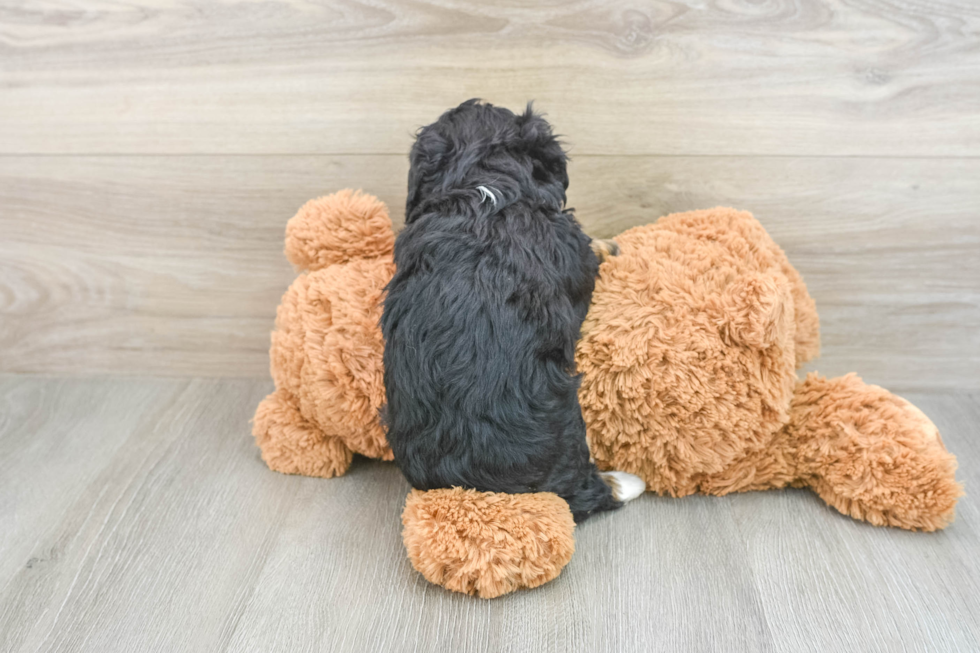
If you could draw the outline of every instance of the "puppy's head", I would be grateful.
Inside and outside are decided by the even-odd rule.
[[[547,120],[533,112],[530,102],[523,114],[515,114],[509,110],[472,99],[445,113],[435,122],[421,129],[411,150],[406,209],[406,222],[411,223],[424,212],[426,204],[450,196],[471,196],[477,205],[486,199],[486,192],[479,187],[488,188],[494,193],[493,206],[499,201],[512,202],[519,198],[549,204],[560,210],[564,205],[568,179],[566,168],[567,157]]]

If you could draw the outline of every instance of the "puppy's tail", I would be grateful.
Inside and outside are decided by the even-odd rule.
[[[640,496],[646,489],[646,484],[640,477],[626,472],[618,471],[611,471],[607,472],[600,472],[601,477],[611,489],[616,500],[625,503]]]

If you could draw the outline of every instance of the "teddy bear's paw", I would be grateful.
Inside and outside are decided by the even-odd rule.
[[[318,428],[303,417],[293,396],[284,390],[280,389],[266,397],[258,406],[253,422],[253,434],[260,449],[262,457],[270,469],[283,473],[328,478],[344,474],[350,466],[353,454],[340,438],[326,435]]]
[[[943,528],[954,520],[956,500],[962,495],[962,486],[955,480],[956,460],[946,449],[935,425],[914,405],[880,387],[866,384],[854,375],[828,380],[811,374],[802,384],[794,404],[794,416],[802,427],[799,433],[802,468],[809,472],[809,484],[827,502],[845,514],[875,524],[927,531]],[[801,412],[806,415],[806,420],[798,420]]]
[[[413,490],[408,496],[403,513],[403,538],[412,566],[431,582],[450,590],[486,598],[493,598],[519,589],[536,587],[557,577],[574,553],[574,520],[566,502],[552,493],[509,494],[452,488],[423,491]]]

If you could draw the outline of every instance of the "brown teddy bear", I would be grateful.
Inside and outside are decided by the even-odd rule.
[[[382,364],[383,343],[379,327],[382,292],[394,272],[393,254],[394,236],[386,207],[372,196],[348,190],[308,202],[287,225],[285,256],[299,270],[305,270],[285,292],[276,315],[276,327],[271,337],[270,370],[277,389],[258,405],[252,429],[265,461],[271,469],[285,473],[324,477],[340,476],[347,471],[354,453],[390,461],[393,457],[377,414],[385,399]]]
[[[853,375],[827,380],[813,373],[798,382],[795,370],[819,352],[817,312],[801,278],[759,223],[748,213],[721,208],[671,215],[618,236],[621,253],[603,263],[575,357],[582,376],[580,399],[594,457],[600,467],[640,474],[651,491],[680,497],[696,492],[716,495],[789,486],[810,487],[839,512],[876,524],[931,531],[948,525],[962,490],[954,476],[956,464],[932,422],[912,404]],[[391,460],[377,414],[384,397],[381,365],[380,298],[392,271],[393,235],[385,207],[371,196],[345,191],[307,203],[287,226],[286,255],[296,266],[310,271],[298,278],[283,297],[272,338],[271,369],[278,389],[257,408],[254,432],[266,463],[277,471],[322,476],[342,475],[354,453]],[[574,552],[573,520],[565,502],[553,494],[506,495],[454,488],[410,493],[403,515],[404,539],[412,563],[428,580],[454,590],[489,598],[556,578]]]

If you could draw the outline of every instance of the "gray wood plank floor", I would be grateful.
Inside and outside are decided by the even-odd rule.
[[[280,475],[265,469],[250,438],[248,418],[271,383],[257,380],[88,380],[0,376],[0,648],[5,651],[558,651],[978,651],[980,646],[980,510],[972,492],[980,481],[980,396],[967,393],[908,394],[935,421],[960,462],[959,478],[968,486],[955,523],[942,533],[920,534],[872,527],[840,516],[807,491],[754,493],[722,498],[641,498],[617,513],[600,517],[578,529],[576,557],[554,583],[489,602],[452,594],[425,582],[408,564],[399,536],[399,515],[408,487],[393,465],[359,459],[343,479],[323,480]]]

